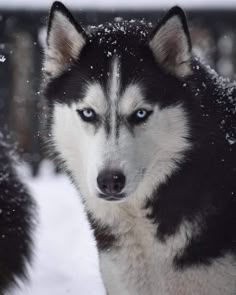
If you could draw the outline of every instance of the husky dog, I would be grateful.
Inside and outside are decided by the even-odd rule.
[[[33,215],[35,208],[34,202],[25,187],[18,178],[15,168],[12,149],[9,144],[5,141],[4,136],[0,133],[0,203],[0,294],[5,294],[5,292],[10,290],[18,284],[20,280],[27,278],[27,272],[26,268],[27,264],[31,262],[32,252],[32,231],[34,222]]]
[[[84,30],[61,3],[55,1],[50,12],[44,67],[45,71],[44,89],[50,110],[49,132],[51,151],[71,177],[82,198],[97,241],[101,270],[108,295],[236,295],[236,168],[235,145],[227,140],[225,131],[221,126],[224,115],[221,110],[212,100],[223,100],[222,95],[228,95],[228,90],[220,91],[221,84],[215,82],[215,77],[192,56],[191,41],[185,16],[179,7],[173,7],[155,28],[138,21],[111,23]]]

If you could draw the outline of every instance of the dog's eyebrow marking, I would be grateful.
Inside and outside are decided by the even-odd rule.
[[[144,107],[145,103],[143,92],[141,87],[136,84],[131,84],[129,85],[128,85],[121,97],[120,102],[120,107],[119,107],[122,114],[129,115],[134,111],[139,108]]]
[[[97,112],[103,114],[107,112],[108,106],[106,98],[104,91],[102,87],[99,83],[92,83],[87,86],[87,89],[84,98],[78,103],[78,107],[91,107]]]

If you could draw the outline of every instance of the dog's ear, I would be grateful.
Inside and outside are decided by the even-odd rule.
[[[85,32],[81,26],[77,23],[71,14],[62,3],[58,2],[54,2],[51,8],[48,25],[47,36],[47,45],[45,51],[45,60],[44,65],[45,71],[49,76],[53,77],[57,76],[68,67],[72,62],[78,58],[81,50],[86,43],[87,36]]]
[[[156,60],[164,69],[178,77],[183,78],[191,74],[191,41],[185,14],[181,8],[177,7],[173,7],[164,17],[154,30],[151,35],[149,42],[149,45],[154,55]]]

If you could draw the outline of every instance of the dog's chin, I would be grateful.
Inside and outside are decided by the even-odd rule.
[[[126,194],[110,195],[100,194],[99,192],[98,196],[99,198],[105,200],[103,201],[114,202],[123,202],[126,198]]]

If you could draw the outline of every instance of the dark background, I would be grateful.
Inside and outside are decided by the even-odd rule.
[[[8,11],[0,11],[0,119],[1,129],[5,129],[6,126],[13,131],[14,140],[18,141],[20,150],[24,159],[31,165],[33,174],[37,175],[39,164],[45,156],[44,150],[40,141],[41,132],[40,127],[45,120],[46,113],[44,103],[41,96],[40,90],[41,68],[43,49],[43,43],[45,39],[45,33],[47,18],[47,12],[43,11],[25,11],[15,10]],[[221,74],[226,77],[235,78],[236,60],[236,9],[234,10],[201,10],[187,11],[194,48],[195,53],[214,68]],[[162,11],[110,11],[103,12],[101,11],[73,11],[79,22],[85,26],[90,25],[97,25],[104,22],[118,20],[122,18],[127,20],[132,19],[144,19],[155,24],[164,12]]]

